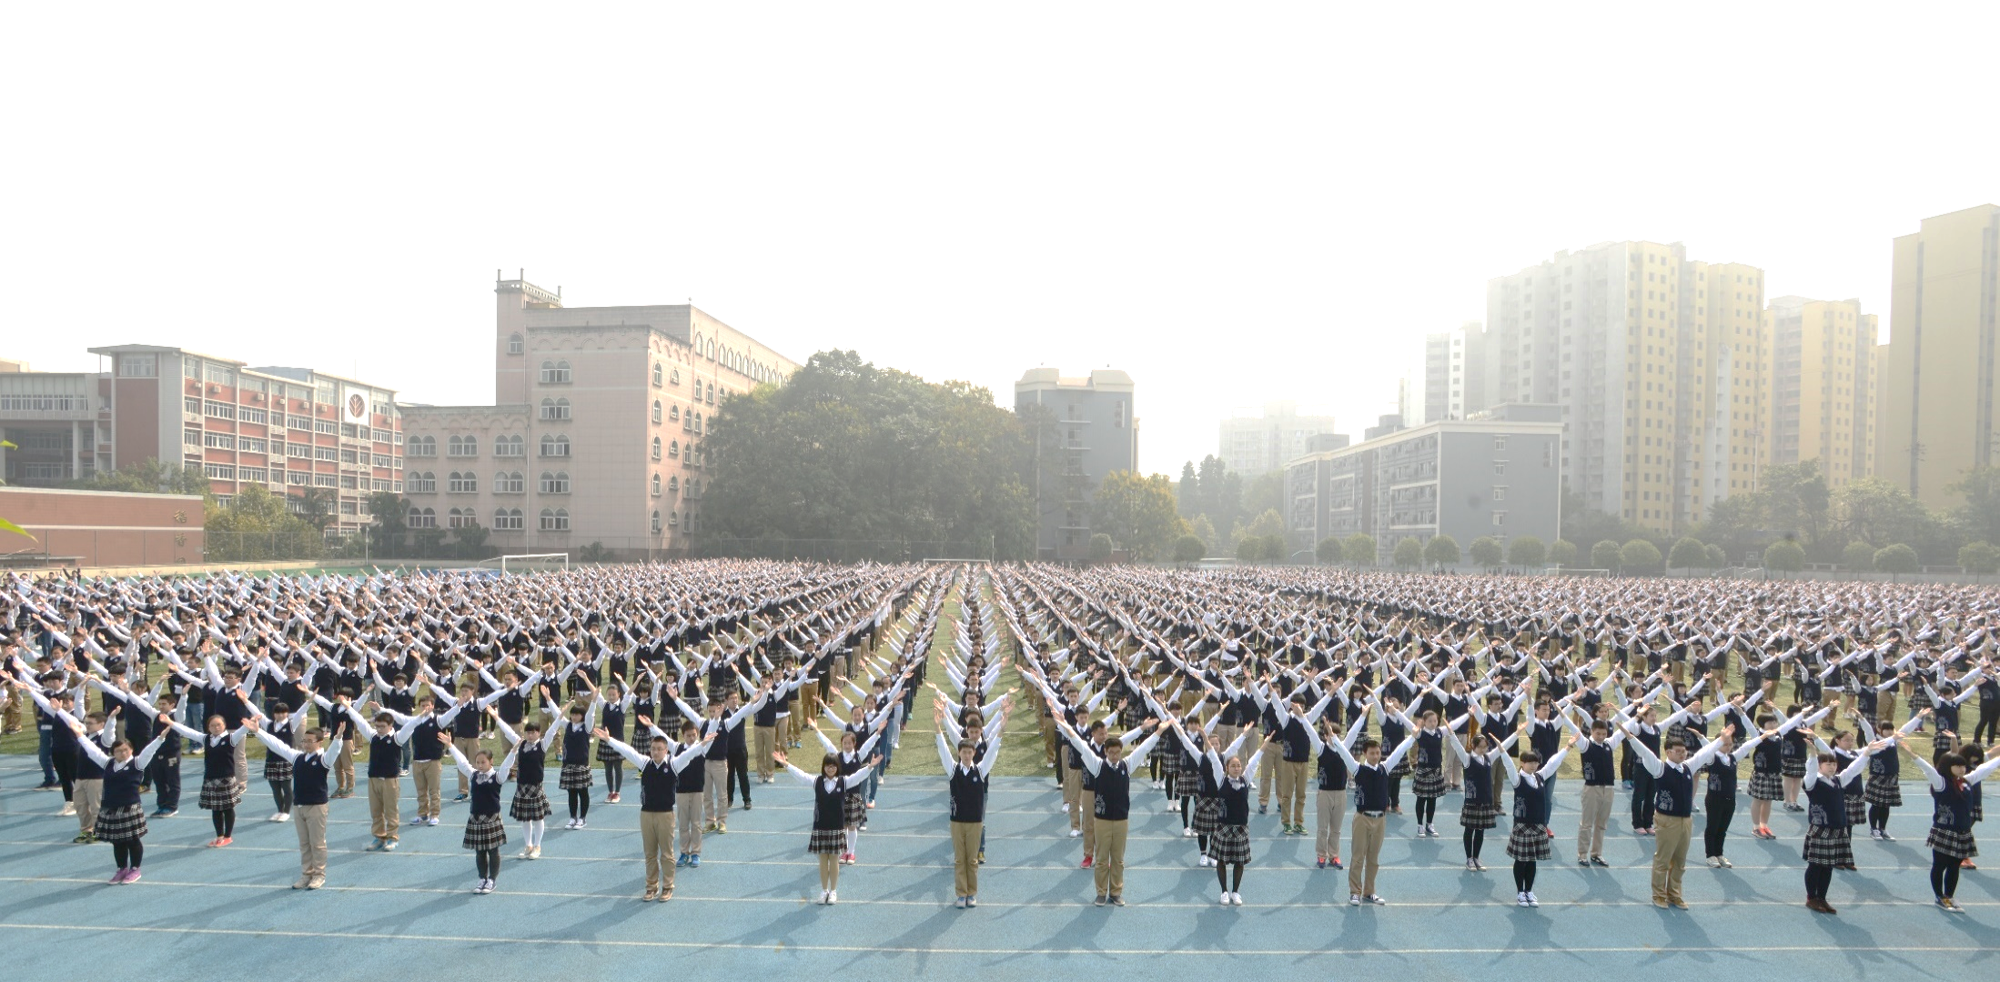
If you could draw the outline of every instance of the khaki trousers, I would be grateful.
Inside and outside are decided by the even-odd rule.
[[[368,792],[371,820],[371,832],[374,838],[397,842],[399,836],[400,817],[399,810],[400,778],[377,778],[371,777],[368,782]]]
[[[1307,778],[1307,761],[1281,761],[1277,773],[1277,789],[1279,810],[1282,822],[1288,825],[1304,825],[1303,811]]]
[[[1385,821],[1384,816],[1372,816],[1356,813],[1353,822],[1351,853],[1348,860],[1350,893],[1365,896],[1373,895],[1379,866],[1379,855],[1382,847]]]
[[[710,759],[704,761],[705,773],[702,813],[707,822],[725,823],[729,813],[727,759]]]
[[[475,737],[454,737],[452,743],[469,762],[481,748],[479,739]],[[461,797],[468,796],[470,788],[469,782],[464,772],[454,768],[454,772],[457,776],[456,794]]]
[[[1654,901],[1675,904],[1684,903],[1681,891],[1691,832],[1691,818],[1686,816],[1655,815],[1656,849],[1653,864],[1651,885]]]
[[[953,821],[950,825],[954,854],[955,876],[955,897],[976,896],[978,889],[978,860],[979,844],[983,826],[983,822],[961,822]]]
[[[328,852],[326,842],[326,829],[328,808],[326,804],[312,805],[294,805],[293,822],[296,828],[299,843],[302,876],[309,881],[324,881]]]
[[[74,782],[72,798],[81,833],[94,833],[95,823],[101,808],[103,781],[99,779],[80,779]]]
[[[1086,857],[1093,857],[1097,854],[1099,842],[1098,838],[1099,824],[1094,813],[1096,798],[1093,790],[1079,789],[1078,807],[1082,817],[1081,824],[1083,852]]]
[[[247,756],[247,740],[234,745],[234,761],[235,777],[239,787],[247,788],[248,771]]]
[[[336,778],[336,789],[342,792],[351,792],[355,786],[356,778],[354,748],[356,740],[343,740],[341,753],[337,756],[333,770]]]
[[[1580,862],[1595,858],[1601,858],[1604,836],[1614,801],[1614,787],[1610,785],[1598,786],[1586,786],[1581,790],[1580,813],[1577,842],[1577,857]]]
[[[1260,763],[1256,779],[1258,783],[1260,807],[1267,806],[1276,781],[1275,776],[1279,769],[1281,747],[1276,741],[1267,739],[1262,743]]]
[[[1121,896],[1124,888],[1124,856],[1128,835],[1129,822],[1125,820],[1102,820],[1095,823],[1097,850],[1093,871],[1096,893],[1101,896]]]
[[[1062,799],[1067,809],[1073,831],[1081,828],[1081,814],[1077,806],[1081,795],[1081,778],[1079,769],[1065,767],[1062,795]]]
[[[1337,791],[1317,790],[1316,799],[1318,818],[1316,844],[1316,855],[1326,857],[1337,857],[1340,853],[1341,830],[1346,811],[1349,794],[1346,790]]]
[[[703,792],[681,792],[676,794],[676,807],[678,834],[677,852],[697,856],[701,853],[703,829],[702,804]]]
[[[674,887],[676,858],[668,855],[674,843],[676,813],[672,811],[642,811],[638,814],[646,872],[646,892],[652,893],[662,889],[670,892]]]
[[[437,760],[413,760],[411,772],[415,785],[418,815],[425,818],[438,817],[441,813],[441,762]]]
[[[768,727],[759,726],[753,728],[753,743],[751,751],[756,773],[760,782],[767,782],[773,777],[775,770],[775,763],[772,756],[776,748],[777,726]]]

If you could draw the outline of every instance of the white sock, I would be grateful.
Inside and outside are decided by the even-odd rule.
[[[858,830],[849,828],[845,830],[845,839],[847,847],[847,851],[851,854],[855,853],[858,835]]]

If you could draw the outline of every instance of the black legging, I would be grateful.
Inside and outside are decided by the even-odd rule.
[[[77,770],[76,757],[78,752],[73,748],[66,752],[59,750],[52,754],[52,763],[57,774],[64,801],[72,803]]]
[[[1198,834],[1197,839],[1198,853],[1203,856],[1206,856],[1208,849],[1208,844],[1211,836],[1208,834]]]
[[[1805,884],[1808,899],[1824,900],[1831,883],[1834,867],[1828,864],[1808,863],[1805,872]]]
[[[1216,866],[1218,882],[1222,890],[1226,892],[1239,892],[1245,867],[1242,863],[1220,864]],[[1230,879],[1233,874],[1233,886]]]
[[[620,793],[622,787],[623,761],[619,760],[604,762],[604,772],[608,795]]]
[[[1184,830],[1191,827],[1192,796],[1188,797],[1182,797],[1180,800],[1180,815],[1182,819]],[[1176,778],[1169,778],[1170,783]]]
[[[1478,859],[1483,848],[1484,828],[1464,828],[1462,836],[1463,844],[1468,859]]]
[[[1431,798],[1418,795],[1415,799],[1415,820],[1421,825],[1433,823],[1435,817],[1437,798]]]
[[[233,837],[233,830],[235,822],[235,807],[230,807],[211,810],[211,820],[218,838]]]
[[[281,813],[290,813],[293,809],[293,786],[290,780],[268,781],[277,810]]]
[[[1633,829],[1649,828],[1653,827],[1655,801],[1654,796],[1654,776],[1642,766],[1636,769],[1633,775],[1633,790],[1631,796],[1631,825]]]
[[[750,773],[746,751],[739,752],[732,747],[727,757],[727,767],[725,777],[725,784],[728,789],[727,799],[733,804],[740,786],[740,798],[746,807],[751,804]],[[882,770],[878,769],[875,773],[879,776]]]
[[[570,816],[574,819],[582,820],[587,818],[590,801],[590,789],[586,788],[568,789],[568,807]]]
[[[1391,808],[1400,810],[1402,789],[1404,777],[1400,775],[1392,775],[1389,784],[1389,799]]]
[[[120,869],[135,869],[141,866],[143,859],[143,840],[138,838],[112,842],[114,859]],[[1954,867],[1953,880],[1956,881],[1956,872]]]
[[[1886,831],[1886,825],[1891,813],[1891,806],[1884,804],[1870,804],[1868,810],[1868,822],[1871,830]]]
[[[1513,864],[1514,878],[1517,888],[1517,892],[1528,892],[1533,890],[1537,871],[1537,862],[1530,860],[1516,860]]]
[[[1935,897],[1948,898],[1954,897],[1960,874],[1961,860],[1934,850],[1930,878]]]
[[[1705,857],[1720,857],[1724,855],[1725,842],[1736,805],[1735,797],[1711,794],[1705,797],[1707,820],[1704,832],[1705,846]]]
[[[1977,721],[1973,734],[1973,742],[1984,745],[1993,738],[2000,737],[2000,699],[1989,699],[1982,697]]]
[[[476,850],[475,856],[478,874],[481,879],[488,879],[497,880],[500,869],[501,859],[500,852],[497,848]]]

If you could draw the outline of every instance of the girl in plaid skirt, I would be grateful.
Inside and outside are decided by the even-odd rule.
[[[1438,728],[1438,718],[1435,711],[1425,711],[1421,717],[1422,725],[1416,736],[1414,774],[1412,788],[1416,801],[1415,819],[1418,824],[1418,837],[1436,837],[1434,821],[1437,800],[1444,795],[1446,784],[1443,769],[1444,735]]]
[[[500,849],[507,841],[500,805],[501,791],[520,751],[518,741],[499,768],[494,767],[491,752],[483,749],[477,751],[469,762],[455,745],[445,745],[460,773],[470,784],[470,808],[462,843],[463,847],[474,851],[479,878],[472,892],[483,895],[493,893],[501,863]]]
[[[1565,755],[1577,745],[1578,738],[1572,733],[1568,747],[1558,750],[1545,764],[1534,750],[1521,753],[1519,766],[1503,749],[1497,752],[1514,788],[1513,819],[1507,849],[1508,854],[1514,861],[1514,874],[1517,887],[1517,904],[1522,907],[1539,907],[1538,900],[1533,891],[1539,861],[1551,859],[1550,834],[1548,826],[1552,804],[1546,783],[1555,776]]]
[[[1866,816],[1872,840],[1895,841],[1886,828],[1891,810],[1903,804],[1900,788],[1900,754],[1891,753],[1877,755],[1871,758],[1863,796],[1867,806]],[[1864,714],[1860,719],[1860,726],[1872,742],[1876,732]],[[1906,736],[1922,723],[1923,715],[1909,721],[1899,732]]]
[[[210,812],[216,836],[206,844],[213,849],[232,844],[236,807],[243,795],[243,786],[237,782],[234,769],[234,750],[242,742],[247,731],[240,727],[230,731],[220,715],[207,718],[207,733],[201,732],[177,722],[170,723],[174,729],[204,751],[204,778],[199,797],[199,807]]]
[[[95,838],[111,843],[118,870],[108,882],[114,886],[138,881],[143,857],[143,838],[147,832],[147,822],[139,791],[147,768],[164,743],[168,731],[164,731],[135,756],[129,742],[122,739],[115,742],[108,755],[92,740],[78,740],[81,750],[103,769],[103,797],[94,828]]]
[[[1958,752],[1941,756],[1936,767],[1918,757],[1917,762],[1928,778],[1934,803],[1933,825],[1926,843],[1934,851],[1930,877],[1937,907],[1952,912],[1964,912],[1953,900],[1962,863],[1978,855],[1973,833],[1973,804],[1981,782],[2000,767],[2000,757],[1985,761],[1968,772],[1969,759]]]
[[[818,857],[821,892],[820,904],[837,903],[837,886],[845,841],[846,801],[863,786],[879,756],[850,773],[844,774],[841,756],[830,753],[823,757],[819,775],[810,774],[791,764],[783,751],[773,752],[773,758],[803,784],[811,786],[815,793],[813,825],[808,844],[808,852]]]
[[[1234,755],[1221,765],[1223,776],[1218,785],[1217,798],[1221,809],[1220,826],[1209,839],[1206,855],[1216,869],[1218,882],[1221,888],[1220,901],[1221,905],[1241,905],[1240,887],[1244,870],[1253,857],[1247,830],[1251,782],[1244,775],[1253,770],[1262,754],[1261,747],[1247,763]],[[1221,760],[1211,752],[1206,766],[1215,767]]]
[[[1871,744],[1841,771],[1840,758],[1829,752],[1819,755],[1816,768],[1809,771],[1801,781],[1808,800],[1806,808],[1809,824],[1801,856],[1807,864],[1805,875],[1808,909],[1827,914],[1837,913],[1826,900],[1834,868],[1853,865],[1850,830],[1847,819],[1844,785],[1858,778],[1867,769],[1869,756],[1892,744],[1894,739]]]
[[[1505,758],[1512,764],[1508,751],[1518,739],[1518,733],[1510,735],[1496,747],[1487,733],[1481,731],[1472,739],[1477,750],[1468,752],[1454,730],[1458,719],[1444,729],[1465,774],[1464,795],[1460,815],[1467,870],[1482,872],[1485,868],[1480,860],[1486,830],[1496,827],[1499,805],[1494,793],[1493,766],[1496,758]]]
[[[292,807],[292,764],[280,755],[272,754],[265,757],[263,775],[270,788],[276,809],[269,822],[284,822],[289,820]],[[271,702],[271,719],[263,727],[265,732],[288,744],[295,744],[294,733],[295,721],[291,719],[289,707],[281,700]]]

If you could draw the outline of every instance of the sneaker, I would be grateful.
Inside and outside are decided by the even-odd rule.
[[[1581,867],[1588,867],[1591,865],[1588,859],[1577,859],[1577,865]]]
[[[1721,866],[1726,869],[1733,869],[1733,865],[1726,856],[1718,857],[1717,858]]]
[[[660,894],[658,898],[659,902],[667,902],[673,900],[673,890],[669,889],[665,889]]]
[[[1227,891],[1222,891],[1219,896],[1219,905],[1228,907],[1231,903],[1231,894]]]
[[[135,866],[129,870],[125,880],[125,884],[137,883],[141,878],[141,870]]]
[[[1593,867],[1603,867],[1608,868],[1609,864],[1597,856],[1592,856],[1590,862]]]
[[[233,844],[233,836],[225,836],[216,841],[216,845],[219,847],[226,847]]]
[[[1971,858],[1966,858],[1960,862],[1960,868],[1964,870],[1977,870],[1978,868]]]
[[[1888,842],[1896,841],[1894,837],[1885,829],[1880,830],[1879,838],[1883,841]]]
[[[469,795],[465,793],[459,793],[452,800],[455,802],[463,802],[469,800]]]
[[[1082,833],[1079,828],[1072,828],[1069,832],[1069,837],[1074,838],[1081,837]]]
[[[676,868],[682,868],[687,866],[689,858],[689,854],[683,853],[677,855]]]
[[[1371,894],[1362,898],[1370,904],[1380,906],[1386,906],[1386,900],[1378,895]]]
[[[1183,829],[1182,837],[1187,838],[1193,838],[1197,837],[1197,834],[1190,826]]]
[[[587,827],[587,819],[578,819],[575,828],[579,830],[586,829]]]
[[[1337,854],[1329,858],[1329,866],[1336,870],[1344,869],[1341,859]]]
[[[129,868],[119,868],[107,882],[107,885],[123,885],[129,872]]]
[[[1873,840],[1879,840],[1882,836],[1881,830],[1872,828],[1869,831],[1870,838]]]
[[[1086,869],[1092,868],[1093,864],[1093,857],[1089,856],[1085,856],[1082,861],[1080,867]]]
[[[955,897],[953,905],[955,909],[964,909],[966,906],[966,897],[962,895]]]
[[[395,851],[398,845],[398,840],[394,839],[388,839],[383,846],[383,851]]]
[[[1235,906],[1242,906],[1244,902],[1239,892],[1232,892],[1230,894],[1231,903]]]
[[[1108,899],[1106,895],[1100,894],[1094,898],[1094,906],[1102,907],[1106,905]]]
[[[273,818],[272,820],[276,822],[289,822],[292,818],[292,814],[288,813],[280,813]]]
[[[424,825],[426,821],[426,817],[420,815],[412,819],[410,823],[411,826],[417,826]]]
[[[426,819],[425,824],[428,827],[436,827],[439,823],[439,818],[436,816],[432,816]],[[581,822],[577,827],[581,828]]]
[[[92,837],[91,833],[83,832],[74,837],[72,841],[73,844],[88,844],[92,842]]]
[[[1538,899],[1532,890],[1525,894],[1527,906],[1538,909],[1539,905]]]
[[[383,846],[384,840],[377,838],[373,838],[368,846],[364,847],[364,851],[379,851]]]
[[[1517,906],[1524,908],[1529,906],[1527,899],[1528,895],[1525,891],[1517,892]]]
[[[976,908],[977,905],[976,896],[968,896],[966,899],[966,908]]]
[[[699,868],[701,864],[701,858],[699,854],[691,854],[689,858],[689,868]]]
[[[70,817],[75,816],[76,812],[75,807],[73,802],[66,802],[62,809],[57,813],[57,817]]]
[[[1359,906],[1363,900],[1359,894],[1350,894],[1349,902],[1350,906]]]
[[[651,902],[656,900],[659,892],[655,889],[648,889],[642,896],[642,902]]]
[[[309,878],[302,876],[290,886],[292,890],[302,890],[307,888],[309,883]]]
[[[1109,901],[1113,906],[1122,907],[1126,906],[1126,905],[1121,895],[1114,895],[1116,894],[1110,896]]]
[[[822,905],[827,904],[830,891],[822,890],[821,896],[818,903]]]
[[[837,903],[837,890],[829,890],[827,896],[827,903],[830,905]]]
[[[715,834],[726,834],[728,831],[725,823],[717,822],[715,830]],[[859,827],[864,831],[866,827],[865,822]],[[579,828],[584,827],[585,823],[579,822]]]
[[[986,856],[983,850],[977,852],[976,861],[976,865],[985,865],[987,861]]]
[[[155,818],[167,818],[176,816],[178,813],[178,809],[159,808],[152,812],[150,817]]]
[[[1323,870],[1327,865],[1327,857],[1323,855],[1319,855],[1316,859],[1316,868]]]
[[[1268,805],[1260,803],[1258,807],[1258,814],[1261,815],[1268,814]]]
[[[529,851],[527,858],[532,861],[542,859],[542,851],[540,845],[534,845]]]
[[[1707,866],[1712,869],[1720,869],[1721,865],[1719,857],[1709,856],[1706,861]]]

